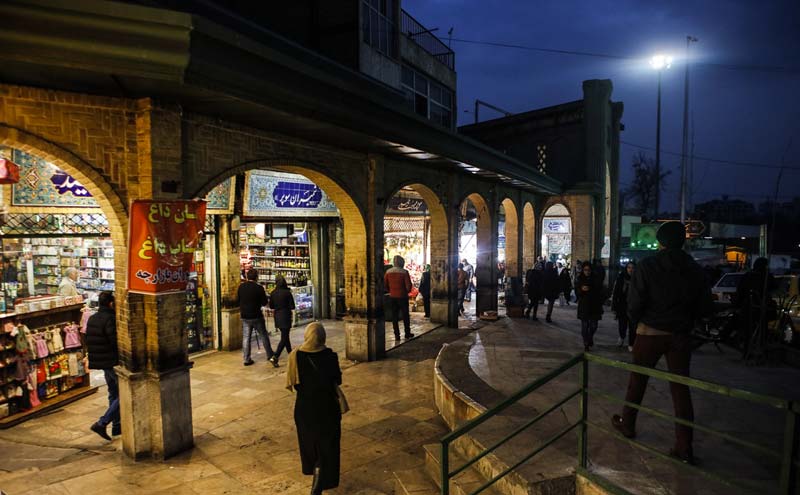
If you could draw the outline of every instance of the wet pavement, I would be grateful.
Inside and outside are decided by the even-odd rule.
[[[254,354],[255,365],[243,368],[241,352],[214,352],[195,358],[191,376],[195,449],[163,462],[130,460],[121,453],[121,441],[105,442],[88,428],[102,413],[106,405],[105,389],[54,412],[0,432],[0,489],[9,495],[26,494],[219,494],[308,494],[311,478],[301,475],[293,417],[294,396],[284,389],[286,355],[282,356],[279,369],[269,365],[262,348]],[[446,430],[435,409],[432,390],[433,361],[443,342],[463,337],[464,331],[441,328],[406,342],[390,351],[385,361],[355,364],[344,358],[343,323],[325,321],[329,346],[338,352],[343,372],[343,387],[352,409],[343,419],[341,486],[325,493],[373,495],[394,493],[393,471],[423,466],[422,445],[437,440]],[[413,332],[422,333],[435,326],[415,318]],[[302,343],[302,329],[292,330],[293,345]]]
[[[554,369],[575,354],[583,351],[579,324],[573,307],[555,308],[552,322],[506,319],[486,325],[446,348],[440,363],[443,372],[456,388],[481,404],[489,407],[498,403],[528,383]],[[590,426],[589,433],[590,467],[634,493],[649,494],[721,494],[740,493],[726,486],[689,474],[649,453],[631,447]],[[800,370],[780,366],[755,368],[744,366],[737,351],[723,347],[723,354],[708,344],[693,354],[692,377],[759,393],[796,399],[800,398]],[[696,390],[693,395],[696,422],[742,439],[761,444],[781,452],[784,412]],[[699,466],[727,479],[752,484],[755,488],[752,493],[775,491],[780,466],[777,460],[695,431],[695,455],[700,458]],[[547,408],[577,388],[577,368],[532,394],[477,430],[474,437],[484,445],[489,445]],[[499,451],[500,458],[510,466],[560,430],[579,418],[577,400],[575,398]],[[576,464],[577,434],[570,434],[522,466],[520,471],[528,480],[535,481],[568,475]],[[665,453],[672,445],[674,428],[670,422],[640,413],[638,440]],[[613,315],[607,312],[596,337],[595,354],[627,362],[631,359],[627,347],[616,347],[618,334]],[[590,389],[624,398],[628,373],[590,364]],[[672,404],[668,386],[659,380],[651,380],[643,405],[672,415]],[[617,406],[602,398],[589,397],[589,420],[608,428],[610,415],[619,411]]]

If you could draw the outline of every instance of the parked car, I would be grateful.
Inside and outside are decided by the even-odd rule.
[[[732,303],[737,291],[738,286],[745,274],[745,272],[737,272],[724,274],[711,289],[712,296],[716,301],[728,303]]]

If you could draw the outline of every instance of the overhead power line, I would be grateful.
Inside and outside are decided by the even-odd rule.
[[[800,166],[783,166],[776,164],[749,162],[728,160],[716,158],[704,157],[696,155],[692,155],[692,158],[696,160],[711,162],[736,166],[743,166],[756,168],[777,169],[796,170],[800,171]],[[654,151],[656,148],[636,144],[621,140],[620,143],[636,148]],[[661,153],[678,156],[682,155],[681,153],[672,151],[666,151],[662,149]]]
[[[597,52],[548,48],[511,43],[481,40],[474,40],[459,38],[449,38],[450,41],[468,44],[507,48],[558,54],[608,59],[625,60],[639,60],[640,57],[627,56]],[[780,73],[794,75],[800,74],[800,68],[747,64],[749,65],[735,64],[728,64],[701,62],[697,62],[692,65],[699,66],[705,66],[730,70],[750,71],[761,72]]]

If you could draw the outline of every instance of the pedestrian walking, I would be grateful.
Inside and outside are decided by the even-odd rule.
[[[547,301],[547,305],[546,322],[552,322],[552,313],[554,304],[560,292],[560,286],[558,273],[553,262],[547,262],[545,265],[542,284],[543,288],[543,295]]]
[[[290,339],[290,330],[292,326],[293,320],[292,310],[295,310],[295,303],[292,292],[283,276],[277,274],[276,279],[276,287],[271,293],[269,299],[269,306],[273,311],[274,323],[276,328],[280,331],[281,337],[274,354],[269,359],[274,367],[278,367],[279,358],[283,350],[286,349],[288,355],[292,350]]]
[[[619,337],[617,343],[617,347],[623,347],[627,334],[628,340],[628,350],[632,352],[636,334],[635,327],[635,323],[630,320],[627,313],[628,306],[627,301],[629,292],[630,282],[636,266],[633,262],[629,262],[621,272],[616,279],[612,293],[612,303],[611,308],[618,322],[618,327]]]
[[[273,352],[266,329],[262,308],[268,304],[268,299],[264,288],[257,283],[258,273],[255,269],[250,269],[246,275],[247,280],[239,286],[237,294],[237,302],[240,308],[240,315],[242,323],[243,339],[243,363],[246,367],[255,363],[251,358],[251,339],[254,331],[263,340],[267,355],[267,359],[271,362]]]
[[[660,247],[656,255],[643,259],[633,273],[628,293],[628,314],[630,319],[637,322],[637,335],[633,348],[633,364],[653,369],[661,357],[665,355],[669,373],[689,376],[692,344],[690,333],[696,320],[711,314],[713,307],[711,292],[705,282],[702,270],[692,257],[682,250],[685,239],[685,226],[679,222],[673,221],[662,224],[655,235]],[[692,441],[693,427],[675,423],[675,445],[670,451],[670,455],[686,463],[694,463]],[[690,391],[687,385],[669,382],[676,417],[688,421],[693,421],[694,415]],[[612,416],[612,425],[626,437],[633,438],[636,434],[637,408],[624,405],[622,414]],[[642,402],[648,381],[648,376],[631,372],[625,400],[638,406]]]
[[[405,260],[398,255],[393,258],[393,267],[384,273],[384,284],[390,295],[390,302],[392,309],[392,321],[395,339],[399,340],[400,338],[398,319],[402,316],[404,327],[404,335],[407,340],[414,336],[410,330],[410,321],[408,295],[412,288],[409,272],[404,269]]]
[[[426,318],[430,318],[430,308],[431,286],[431,278],[430,280],[431,272],[430,273],[431,268],[430,264],[426,264],[420,280],[419,287],[419,291],[423,299],[424,315]]]
[[[526,272],[525,281],[525,289],[528,296],[528,304],[525,313],[525,317],[529,317],[532,313],[532,319],[536,321],[539,302],[542,292],[542,270],[538,268],[538,263]]]
[[[118,363],[119,359],[115,315],[115,301],[113,293],[109,291],[102,291],[98,297],[99,310],[88,319],[86,327],[86,337],[88,368],[103,371],[108,391],[108,406],[105,412],[89,429],[108,441],[112,440],[107,431],[107,424],[112,424],[111,436],[117,436],[121,434],[121,429],[118,380],[114,368]]]
[[[465,296],[468,286],[467,277],[467,273],[464,269],[463,263],[459,263],[457,273],[457,296],[459,312],[459,315],[464,315],[465,310],[463,305]]]
[[[594,336],[597,330],[599,321],[602,317],[603,310],[602,307],[603,300],[602,287],[600,280],[592,271],[592,266],[588,261],[583,263],[581,272],[576,281],[575,288],[578,299],[577,317],[581,320],[581,327],[584,349],[588,351],[594,346]]]
[[[600,258],[595,258],[593,262],[592,269],[594,275],[596,276],[600,283],[601,287],[605,285],[606,274],[606,270]]]
[[[475,272],[474,268],[465,257],[462,261],[464,271],[466,272],[467,280],[467,286],[464,299],[465,301],[470,302],[472,293],[476,290],[473,281],[473,279]]]
[[[572,279],[570,275],[570,270],[566,267],[560,267],[559,278],[559,286],[561,293],[560,292],[559,302],[560,306],[570,306],[570,302],[572,289]]]
[[[343,382],[337,354],[325,346],[326,334],[323,325],[319,322],[313,322],[306,327],[304,335],[304,343],[289,355],[286,383],[286,389],[297,393],[294,410],[294,417],[296,428],[303,475],[313,475],[311,494],[316,495],[322,494],[324,490],[335,488],[339,485],[340,467],[341,411],[336,388]]]

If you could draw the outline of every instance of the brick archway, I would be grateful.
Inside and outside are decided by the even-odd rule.
[[[476,312],[479,316],[483,311],[497,310],[497,281],[494,275],[496,271],[495,267],[496,263],[495,255],[496,251],[496,232],[493,233],[493,223],[487,201],[478,193],[471,193],[463,200],[472,202],[477,212],[476,259],[475,271],[476,283]]]
[[[542,237],[544,237],[548,231],[544,223],[547,218],[560,217],[569,218],[569,256],[571,260],[575,257],[573,256],[574,248],[573,241],[574,237],[575,221],[571,211],[565,203],[556,200],[548,202],[542,210],[541,219],[541,227]],[[545,253],[545,246],[543,241],[542,250],[542,255],[549,258],[549,252],[552,252],[552,248],[549,245]]]
[[[519,220],[517,208],[513,200],[509,198],[505,198],[501,203],[505,213],[505,223],[504,227],[505,243],[505,254],[506,276],[512,277],[516,277],[520,275],[520,264],[518,242],[518,232]]]
[[[419,183],[409,183],[402,186],[411,188],[422,197],[426,204],[430,217],[430,236],[429,241],[430,245],[431,285],[431,321],[448,324],[449,311],[449,279],[448,274],[450,270],[449,256],[450,250],[449,228],[446,210],[437,194],[426,185]],[[389,197],[393,196],[401,189],[399,188]]]
[[[202,198],[219,183],[237,174],[256,169],[266,169],[303,175],[316,184],[335,202],[340,213],[344,229],[345,281],[345,301],[348,317],[365,320],[373,311],[373,301],[369,292],[375,288],[368,261],[368,243],[366,226],[363,214],[352,198],[351,194],[337,181],[331,178],[316,165],[292,160],[255,160],[229,168],[225,173],[212,179],[193,196]]]
[[[522,254],[523,272],[533,267],[535,260],[535,255],[537,242],[536,235],[534,209],[530,202],[526,202],[523,208],[522,243]]]
[[[8,146],[41,158],[55,165],[76,179],[90,191],[108,221],[115,254],[115,266],[127,267],[127,235],[128,221],[127,210],[122,200],[100,173],[78,156],[52,142],[28,132],[0,123],[0,145]],[[124,295],[127,285],[127,270],[115,270],[115,286],[119,301],[125,300]]]

